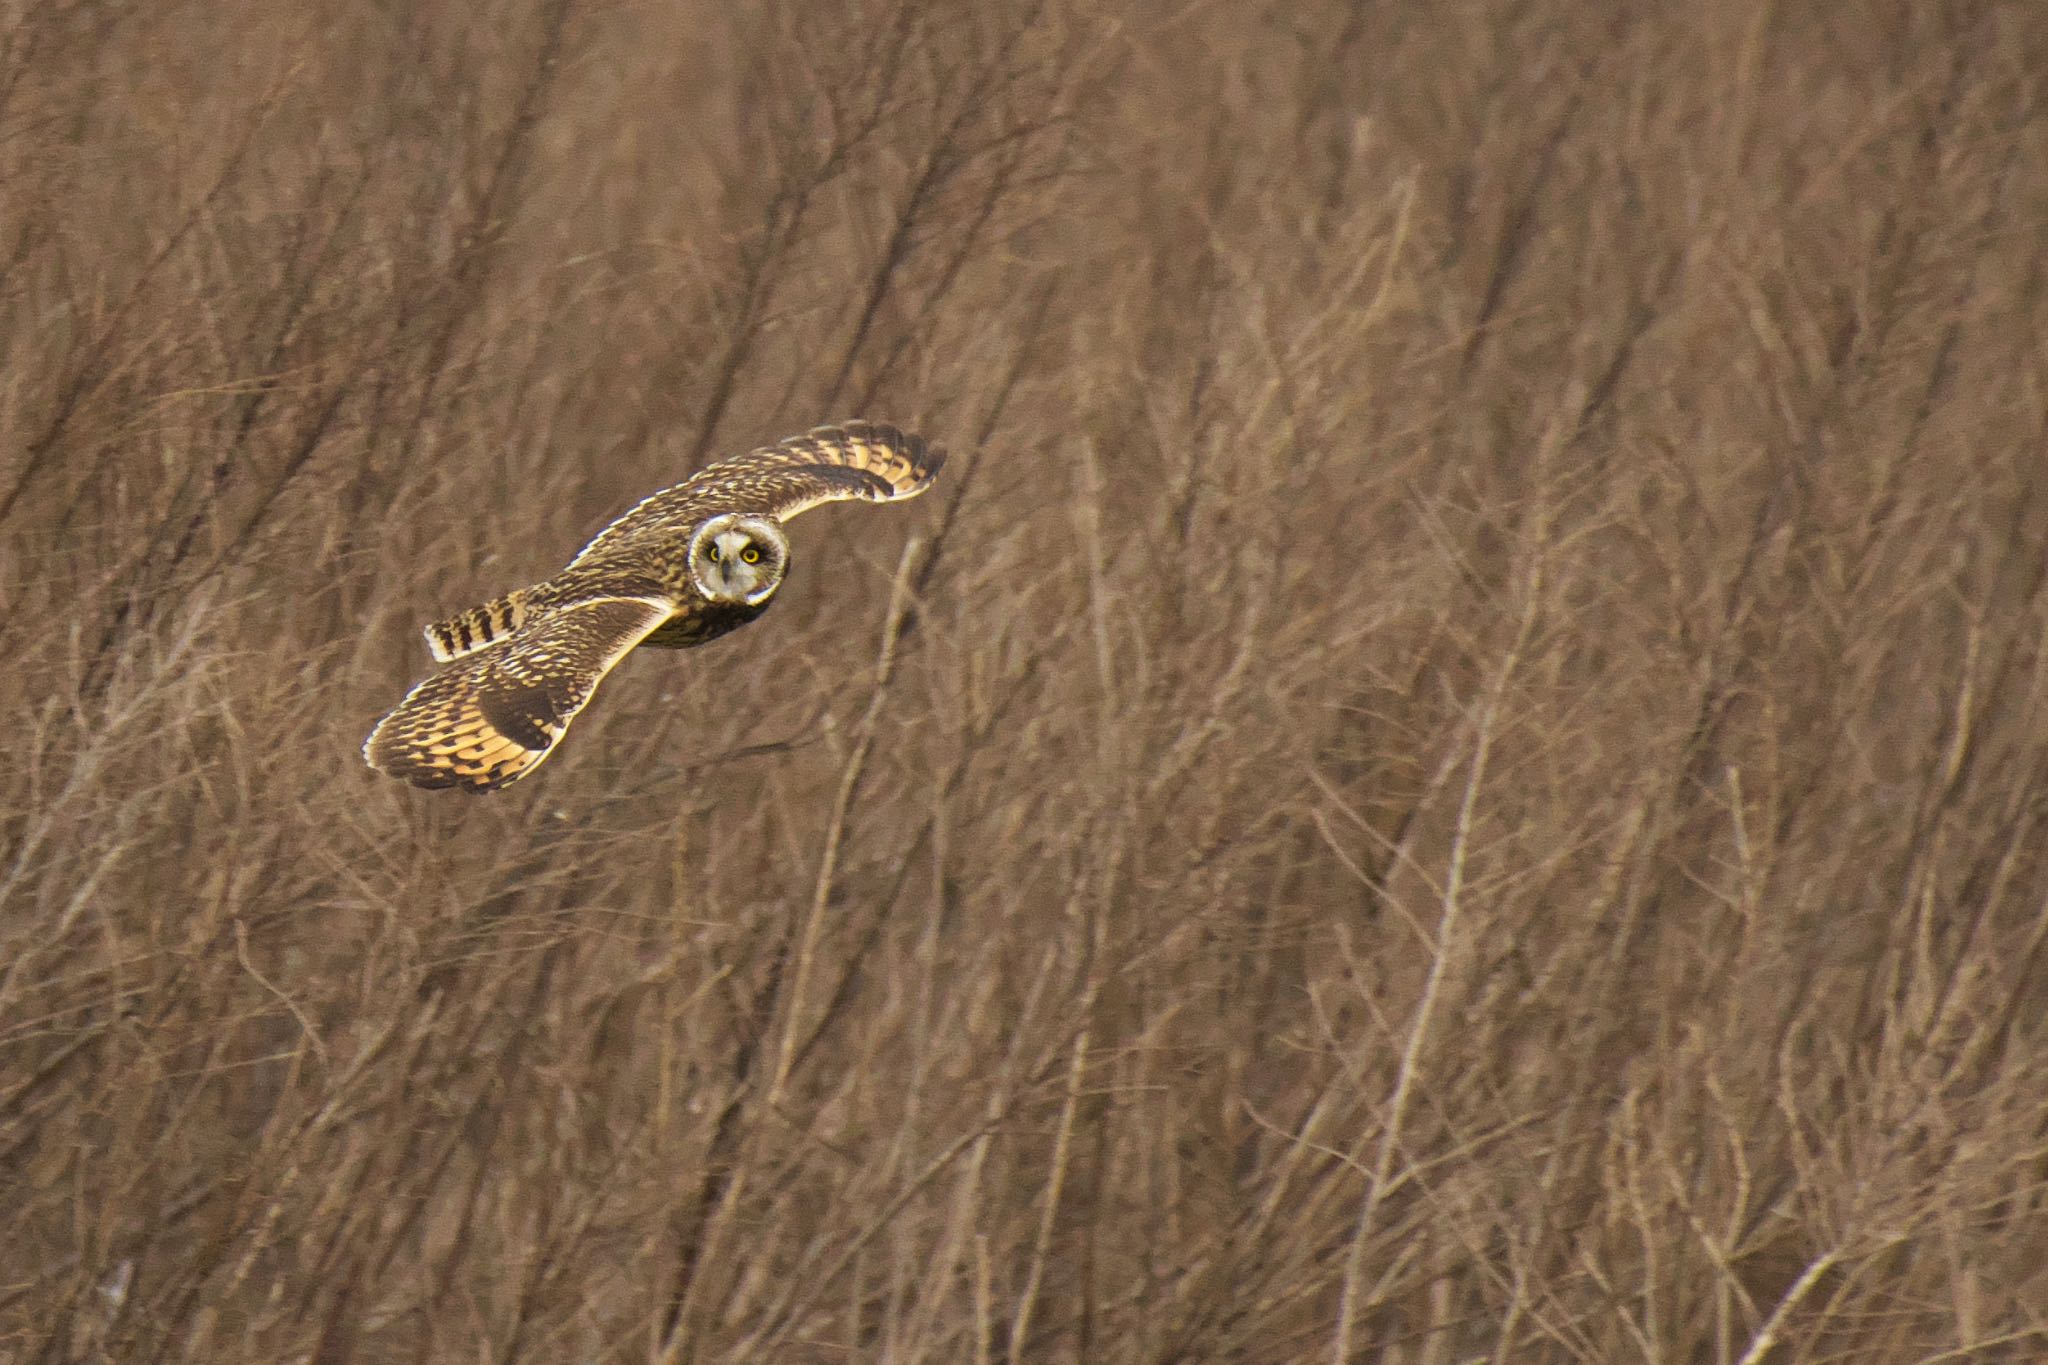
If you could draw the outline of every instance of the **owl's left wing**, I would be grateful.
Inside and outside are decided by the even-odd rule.
[[[509,638],[459,659],[415,687],[375,728],[364,745],[365,760],[377,770],[425,789],[461,786],[475,793],[495,789],[526,775],[548,758],[605,676],[632,649],[673,615],[674,603],[655,597],[604,597],[564,606],[517,630]]]
[[[946,460],[943,448],[893,426],[863,421],[828,426],[711,464],[687,480],[644,499],[600,532],[570,563],[574,564],[649,532],[679,534],[708,517],[728,512],[771,516],[782,523],[821,503],[844,500],[885,501],[912,498],[926,490]]]

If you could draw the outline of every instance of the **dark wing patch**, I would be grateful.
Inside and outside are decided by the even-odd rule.
[[[581,601],[548,613],[493,649],[464,658],[419,684],[372,732],[363,748],[367,762],[375,769],[424,788],[459,786],[479,792],[502,786],[531,772],[554,751],[575,715],[586,705],[602,680],[624,655],[671,617],[674,604],[659,598],[619,597]]]
[[[728,512],[771,516],[781,522],[828,501],[858,500],[878,502],[916,497],[928,487],[945,462],[944,449],[890,425],[862,422],[849,422],[825,427],[711,464],[684,482],[650,496],[606,527],[571,561],[571,565],[645,534],[680,534],[710,516]]]

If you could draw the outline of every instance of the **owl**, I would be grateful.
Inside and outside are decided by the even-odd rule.
[[[755,619],[767,609],[787,574],[792,553],[783,524],[809,508],[838,499],[880,502],[916,497],[928,487],[944,462],[943,450],[892,426],[847,421],[711,464],[684,482],[647,497],[600,531],[559,574],[427,626],[424,633],[435,660],[447,666],[417,685],[372,731],[363,748],[370,767],[420,787],[492,791],[527,775],[549,757],[609,671],[635,647],[685,648],[711,641]]]

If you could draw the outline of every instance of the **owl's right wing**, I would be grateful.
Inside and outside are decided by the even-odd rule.
[[[679,484],[649,496],[605,528],[571,561],[572,565],[648,533],[680,535],[710,516],[728,512],[770,516],[781,523],[821,503],[844,500],[887,501],[914,498],[928,487],[946,460],[943,449],[893,426],[863,421],[819,427],[805,434],[713,463]]]
[[[420,683],[375,728],[364,745],[365,760],[377,770],[424,788],[460,786],[477,793],[503,786],[531,772],[550,755],[606,674],[632,649],[674,614],[674,603],[659,597],[608,597],[582,601],[551,612],[496,645],[460,659]]]

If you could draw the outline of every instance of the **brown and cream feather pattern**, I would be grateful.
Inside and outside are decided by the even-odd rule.
[[[558,575],[425,627],[430,651],[445,667],[416,686],[370,734],[363,751],[372,768],[425,788],[495,789],[530,773],[551,754],[607,673],[638,645],[683,649],[721,636],[763,613],[788,569],[788,546],[780,524],[821,503],[842,500],[887,501],[914,497],[927,488],[945,460],[942,450],[892,426],[849,421],[711,464],[688,480],[644,499],[603,529]]]
[[[756,513],[785,521],[820,503],[842,500],[886,501],[913,497],[924,491],[944,463],[943,451],[892,426],[862,422],[823,427],[710,465],[685,481],[647,497],[604,528],[571,561],[570,568],[649,541],[674,543],[677,536],[713,515],[726,512]]]

